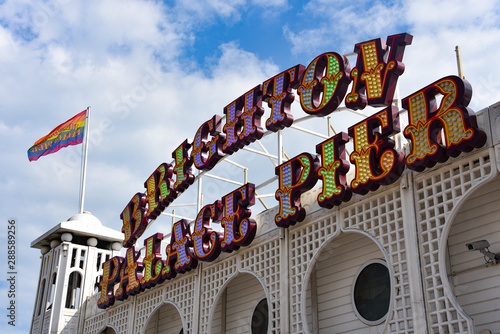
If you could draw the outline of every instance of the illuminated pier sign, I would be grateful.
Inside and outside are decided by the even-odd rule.
[[[418,172],[485,144],[486,136],[477,126],[475,115],[467,106],[472,96],[472,89],[468,82],[456,76],[445,77],[410,95],[402,100],[403,106],[408,112],[408,125],[402,132],[411,144],[408,156],[396,149],[392,137],[400,132],[399,111],[392,103],[398,78],[404,72],[403,57],[406,46],[412,44],[411,34],[402,33],[384,39],[377,39],[356,44],[354,50],[358,55],[355,68],[351,69],[348,59],[334,52],[323,53],[315,58],[308,66],[296,65],[252,88],[223,108],[225,123],[220,115],[214,115],[199,127],[192,142],[183,141],[173,153],[174,164],[161,163],[144,182],[145,191],[136,193],[119,216],[123,220],[124,246],[128,248],[125,257],[114,257],[103,264],[103,276],[98,307],[105,308],[113,305],[115,299],[122,300],[195,268],[199,261],[213,261],[223,252],[232,252],[251,243],[256,235],[256,223],[251,218],[250,206],[255,203],[255,185],[248,183],[200,210],[191,230],[187,220],[181,220],[173,224],[165,259],[161,254],[162,233],[158,233],[146,239],[142,263],[138,261],[140,254],[133,245],[143,233],[150,220],[156,219],[160,213],[194,182],[193,166],[200,171],[211,170],[226,155],[234,153],[263,136],[265,126],[268,131],[275,132],[291,126],[293,122],[290,106],[298,93],[302,110],[309,115],[325,116],[335,111],[343,100],[349,109],[362,109],[369,105],[384,109],[311,148],[316,154],[305,152],[274,168],[280,182],[274,195],[280,204],[274,220],[277,226],[285,228],[302,221],[307,215],[300,202],[300,195],[321,180],[322,188],[317,200],[320,207],[331,208],[351,199],[352,193],[365,194],[398,180],[405,167]],[[351,167],[346,157],[345,145],[351,138],[354,146],[349,159],[355,169],[354,179],[348,184],[345,176]],[[267,102],[271,112],[269,118],[263,120],[263,102]],[[209,225],[217,220],[222,226],[223,232],[213,231]],[[114,284],[119,284],[118,290],[113,292]]]

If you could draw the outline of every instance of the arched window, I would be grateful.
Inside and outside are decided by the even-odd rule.
[[[100,283],[102,279],[102,275],[95,277],[94,290],[94,294],[97,294],[99,291],[100,287]]]
[[[267,299],[265,298],[260,300],[256,306],[253,312],[251,322],[251,334],[266,334],[268,329],[268,306]]]
[[[55,293],[56,283],[57,274],[55,272],[52,277],[50,289],[50,293],[49,302],[47,308],[47,310],[50,310],[52,307]]]
[[[38,310],[37,314],[40,315],[41,313],[44,298],[45,286],[45,279],[43,279],[39,289],[38,302]]]
[[[80,301],[81,287],[81,274],[75,271],[70,274],[68,282],[68,288],[66,298],[66,302],[65,307],[71,309],[78,309]]]

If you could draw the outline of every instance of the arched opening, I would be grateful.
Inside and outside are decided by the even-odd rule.
[[[370,333],[377,334],[382,332],[386,322],[390,305],[391,295],[391,287],[390,272],[386,263],[384,254],[378,245],[370,238],[360,233],[344,233],[330,242],[322,248],[316,258],[307,283],[305,316],[307,320],[309,332],[313,334],[325,333],[357,333],[361,334]]]
[[[482,243],[478,247],[466,246],[472,243],[484,240],[489,244],[488,250],[493,253],[500,253],[500,193],[500,178],[478,189],[468,197],[456,215],[451,226],[447,241],[447,272],[449,281],[456,299],[464,311],[472,318],[475,329],[477,333],[488,330],[492,333],[500,333],[500,310],[498,306],[500,298],[500,265],[495,265],[491,259],[481,253],[481,248],[488,244]]]
[[[101,334],[116,334],[116,332],[113,328],[109,327],[107,327],[102,331],[98,333]]]
[[[176,334],[183,333],[183,326],[181,317],[176,307],[170,303],[166,303],[160,307],[152,314],[147,323],[145,329],[144,333],[151,334]]]
[[[226,287],[219,296],[212,313],[210,334],[223,333],[243,333],[262,334],[267,333],[268,327],[268,306],[265,292],[260,282],[255,276],[246,273],[238,275],[229,282]]]
[[[38,316],[41,315],[41,312],[43,308],[44,295],[45,291],[45,285],[46,281],[44,278],[41,283],[39,288],[38,299],[38,307],[37,314]]]
[[[49,293],[50,294],[49,301],[47,308],[47,310],[50,310],[52,307],[54,299],[55,292],[56,286],[56,281],[57,275],[55,272],[52,277],[51,282]]]
[[[77,309],[79,308],[81,292],[81,276],[79,272],[74,271],[70,275],[68,281],[68,287],[67,291],[65,307],[71,309]]]

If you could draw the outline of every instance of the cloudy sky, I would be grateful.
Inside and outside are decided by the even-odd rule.
[[[81,145],[69,147],[29,163],[26,151],[38,139],[58,125],[89,106],[92,111],[85,207],[109,227],[121,230],[120,214],[133,195],[143,190],[143,183],[161,162],[171,162],[171,152],[187,138],[193,138],[199,126],[216,114],[222,115],[224,107],[259,83],[299,63],[307,66],[318,54],[330,51],[346,54],[352,52],[356,43],[405,32],[415,36],[404,54],[405,72],[399,79],[400,95],[404,97],[445,76],[457,73],[455,46],[461,47],[464,73],[475,91],[469,107],[477,111],[500,100],[500,0],[396,0],[384,1],[310,0],[208,0],[204,1],[80,0],[0,0],[0,7],[0,187],[0,237],[1,245],[0,326],[12,333],[24,333],[29,331],[40,263],[40,250],[30,248],[30,243],[53,226],[78,213]],[[15,219],[17,228],[17,325],[14,332],[6,320],[7,295],[6,232],[9,219]],[[233,160],[250,168],[249,181],[257,184],[274,176],[274,165],[269,161],[238,151]],[[238,186],[204,178],[205,205],[220,198]],[[319,138],[300,140],[305,146],[295,146],[296,131],[287,128],[284,149],[292,156],[303,151],[314,153]],[[332,114],[332,122],[337,129],[343,131],[363,118],[347,112]],[[211,173],[243,181],[242,171],[233,165],[221,163]],[[161,216],[144,235],[149,236],[156,232],[169,233],[171,217]],[[191,188],[176,203],[193,203],[197,198]],[[177,207],[176,214],[193,218],[195,210],[189,207]],[[271,153],[275,154],[275,135],[262,140]],[[265,200],[270,207],[277,205],[271,196]],[[306,115],[294,106],[296,118]],[[326,131],[326,124],[309,125]],[[276,186],[272,185],[262,193],[273,193]],[[356,58],[349,57],[353,68]],[[263,209],[256,204],[254,213]]]

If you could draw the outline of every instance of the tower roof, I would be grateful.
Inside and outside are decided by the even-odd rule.
[[[84,237],[92,237],[109,242],[123,242],[123,234],[116,230],[103,226],[99,219],[89,212],[82,212],[84,213],[74,215],[67,220],[58,224],[30,243],[32,248],[41,248],[44,246],[49,246],[51,241],[55,239],[60,240],[62,233],[70,233],[75,236]]]

